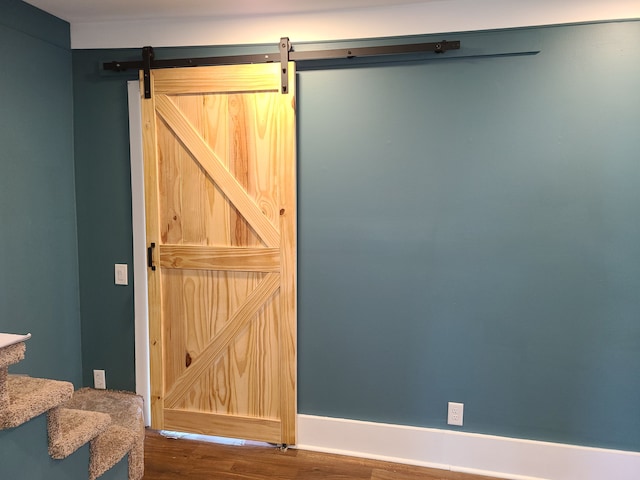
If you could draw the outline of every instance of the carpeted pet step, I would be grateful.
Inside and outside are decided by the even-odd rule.
[[[52,458],[57,459],[61,459],[65,458],[106,430],[111,423],[111,417],[104,413],[57,407],[49,411],[47,424],[49,440],[49,453]]]
[[[8,405],[0,410],[0,429],[14,428],[40,415],[70,399],[73,393],[73,385],[68,382],[14,375],[8,375],[5,384],[8,394]]]
[[[17,363],[24,359],[26,347],[24,342],[18,342],[20,343],[13,344],[0,349],[0,368],[5,368],[9,366]]]
[[[6,411],[9,407],[10,403],[7,380],[8,376],[8,366],[15,364],[24,359],[26,347],[24,342],[18,343],[0,348],[0,419],[2,416],[2,412]]]
[[[101,475],[120,461],[127,452],[129,453],[128,463],[129,473],[129,480],[140,480],[144,473],[144,422],[142,410],[143,406],[141,397],[131,393],[84,388],[75,392],[72,399],[66,404],[64,408],[70,408],[105,413],[110,415],[112,423],[105,431],[93,440],[90,445],[90,455],[89,478],[92,480]]]
[[[134,431],[125,427],[118,425],[110,425],[105,432],[101,434],[91,441],[90,446],[89,480],[94,480],[103,474],[119,462],[128,453],[133,449],[136,442],[137,437]]]

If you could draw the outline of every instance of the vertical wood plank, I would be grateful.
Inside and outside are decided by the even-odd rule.
[[[182,224],[183,218],[181,196],[182,173],[181,168],[184,151],[165,123],[160,119],[156,120],[156,132],[157,152],[156,161],[157,167],[158,199],[159,204],[158,215],[158,222],[160,230],[161,243],[182,244]]]
[[[158,268],[154,271],[147,269],[148,294],[150,375],[151,415],[151,428],[163,428],[163,412],[164,408],[163,397],[164,388],[163,369],[164,362],[163,353],[161,272]],[[146,237],[148,246],[153,243],[160,245],[159,209],[160,209],[158,194],[159,190],[157,162],[156,117],[154,100],[141,98],[143,126],[142,124],[146,223]],[[140,72],[140,92],[144,92],[143,81],[143,72]],[[151,79],[152,85],[154,77],[152,73]]]
[[[278,116],[280,123],[280,131],[284,138],[278,145],[280,150],[278,154],[282,161],[279,167],[280,205],[281,263],[282,264],[280,294],[281,303],[280,334],[280,393],[282,444],[296,444],[297,382],[297,351],[296,347],[297,325],[297,299],[296,288],[297,284],[296,217],[296,179],[295,120],[296,97],[295,64],[291,61],[288,66],[289,78],[289,94],[281,96],[281,110]]]

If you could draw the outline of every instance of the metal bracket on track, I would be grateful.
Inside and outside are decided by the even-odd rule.
[[[144,99],[151,99],[151,82],[150,73],[154,56],[154,52],[152,46],[146,46],[142,48],[143,66],[143,72],[144,94]]]
[[[281,37],[279,45],[280,56],[281,70],[281,94],[288,94],[288,71],[289,53],[291,50],[291,44],[288,37]]]

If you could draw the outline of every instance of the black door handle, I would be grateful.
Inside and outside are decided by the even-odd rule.
[[[153,263],[153,251],[156,245],[153,241],[147,249],[147,254],[148,266],[152,271],[156,271],[156,267]]]

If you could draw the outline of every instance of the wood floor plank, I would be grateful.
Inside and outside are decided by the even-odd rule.
[[[180,479],[199,480],[265,480],[269,479],[284,480],[312,480],[316,479],[335,480],[499,480],[492,477],[485,477],[368,459],[292,449],[282,451],[271,445],[249,442],[244,445],[231,445],[180,438],[168,438],[153,430],[148,430],[145,442],[145,474],[142,480],[176,480]]]

